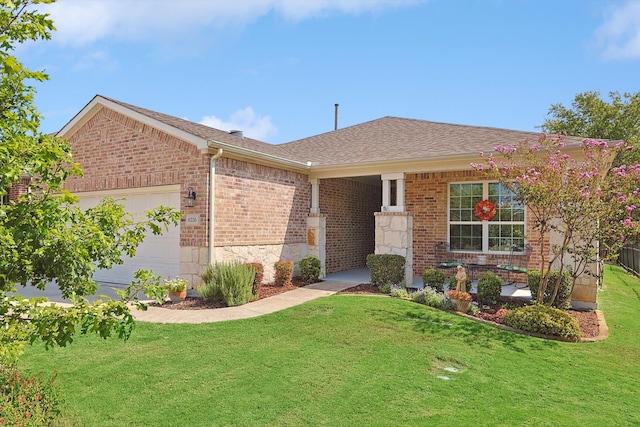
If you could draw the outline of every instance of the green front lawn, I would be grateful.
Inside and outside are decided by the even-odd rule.
[[[407,301],[371,296],[331,296],[261,318],[204,325],[166,325],[139,323],[129,343],[81,336],[70,347],[44,351],[39,345],[30,349],[20,365],[31,372],[57,370],[64,380],[64,391],[70,418],[85,426],[273,426],[322,425],[345,426],[433,426],[561,426],[640,425],[638,402],[640,375],[640,282],[617,267],[607,267],[604,290],[599,297],[611,334],[606,341],[591,343],[560,343],[514,334]]]

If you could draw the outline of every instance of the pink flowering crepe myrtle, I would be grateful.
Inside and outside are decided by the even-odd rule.
[[[515,193],[517,198],[527,207],[536,236],[526,236],[537,240],[540,249],[541,267],[543,274],[557,261],[565,266],[565,255],[570,253],[575,262],[572,274],[574,281],[598,256],[595,250],[598,242],[607,249],[606,253],[613,258],[628,236],[640,235],[640,224],[637,206],[640,206],[640,165],[627,165],[609,168],[618,151],[631,149],[626,143],[620,142],[613,145],[605,141],[586,139],[581,142],[582,156],[572,157],[570,148],[564,144],[562,136],[542,134],[535,143],[525,139],[516,144],[496,146],[493,153],[480,155],[484,162],[471,164],[473,168],[500,182]],[[563,235],[562,243],[555,245],[552,257],[542,251],[546,237],[552,230]],[[539,292],[545,292],[541,285]]]

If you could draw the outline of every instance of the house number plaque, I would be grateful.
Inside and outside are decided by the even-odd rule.
[[[200,223],[200,214],[187,214],[186,217],[186,223],[189,225],[199,225]]]

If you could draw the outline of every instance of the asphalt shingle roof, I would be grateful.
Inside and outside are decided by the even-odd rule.
[[[219,142],[246,150],[291,161],[322,166],[343,166],[390,161],[402,161],[453,157],[460,156],[475,157],[481,152],[488,153],[494,151],[495,146],[515,144],[525,139],[536,141],[540,133],[486,127],[452,124],[394,117],[389,116],[295,141],[276,145],[245,137],[238,137],[227,132],[165,114],[142,108],[113,99],[104,97],[113,102],[138,113],[201,138]],[[581,142],[583,138],[565,137],[565,144],[572,145]]]
[[[222,143],[249,150],[259,153],[296,161],[295,155],[290,154],[282,146],[271,144],[261,141],[245,137],[240,137],[218,129],[147,109],[102,96],[107,99],[126,108],[170,126],[204,139]]]
[[[281,145],[297,157],[322,165],[345,165],[354,163],[425,159],[437,157],[465,156],[475,156],[481,152],[490,153],[496,146],[516,144],[526,138],[533,142],[537,140],[541,133],[433,122],[422,120],[399,118],[390,116],[284,144]],[[566,144],[580,142],[581,138],[565,138]]]

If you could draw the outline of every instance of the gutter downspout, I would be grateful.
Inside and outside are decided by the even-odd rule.
[[[213,266],[215,264],[214,229],[214,217],[215,211],[214,207],[215,197],[215,161],[222,156],[223,149],[219,147],[217,153],[212,156],[210,160],[209,181],[209,228],[208,232],[209,236],[209,256],[208,263]]]

